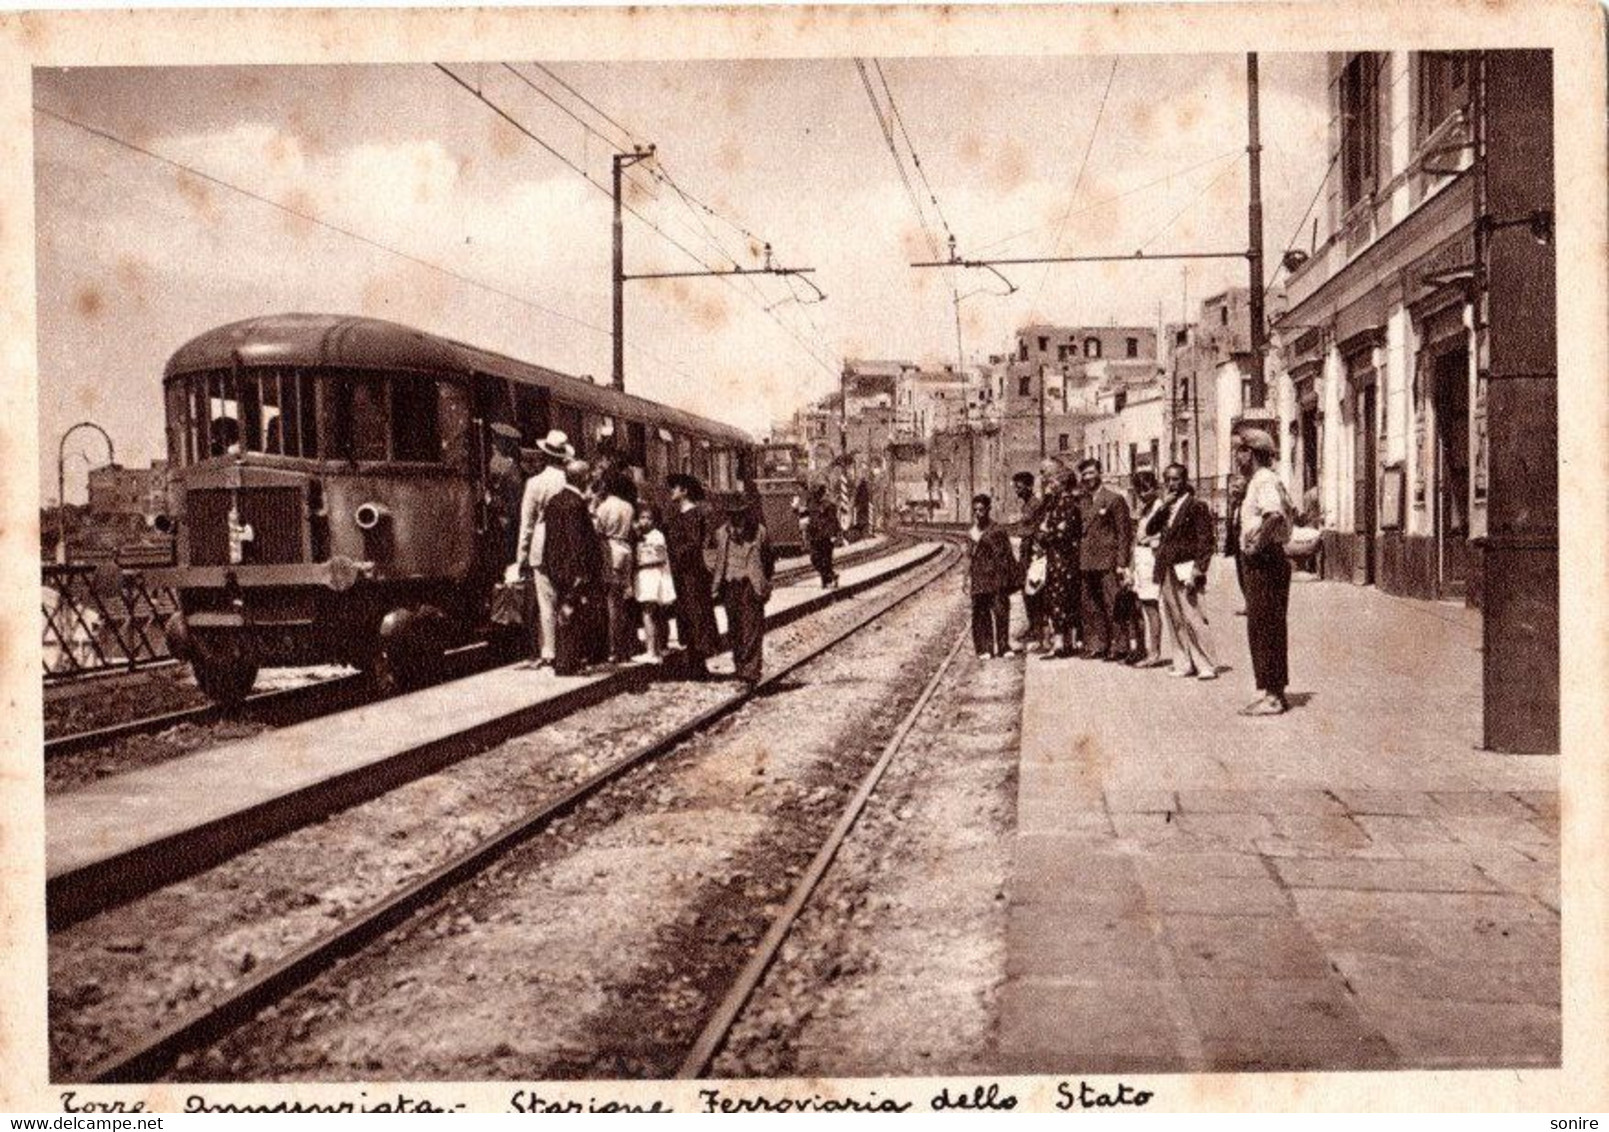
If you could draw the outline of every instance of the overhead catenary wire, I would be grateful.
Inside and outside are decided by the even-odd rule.
[[[1239,169],[1239,165],[1236,163],[1228,165],[1210,180],[1182,207],[1171,216],[1165,223],[1142,242],[1138,247],[1142,250],[1147,248],[1171,228],[1180,219],[1193,208],[1222,180]]]
[[[1097,200],[1084,207],[1068,213],[1068,217],[1083,215],[1103,206],[1128,198],[1227,159],[1240,156],[1244,151],[1243,147],[1236,147],[1123,191]],[[986,252],[1025,236],[1039,232],[1050,226],[1046,224],[1023,229],[981,245],[976,251]]]
[[[612,198],[612,189],[593,178],[582,168],[486,95],[471,85],[445,65],[438,62],[433,65],[460,87],[520,132],[556,158],[566,167],[602,193]],[[666,231],[629,202],[623,202],[622,209],[706,271],[715,274],[715,269],[698,254]],[[758,309],[788,335],[812,361],[836,378],[838,370],[817,354],[799,334],[761,304],[757,304]],[[729,276],[718,275],[726,285],[748,301],[752,301]]]
[[[1059,255],[1066,224],[1072,213],[1102,121],[1120,58],[1113,57],[1097,112],[1069,194],[1068,205],[1058,223],[1052,246],[1052,256]],[[1049,276],[1051,268],[1047,265],[1041,275],[1030,309],[1037,306]]]
[[[121,137],[109,131],[36,103],[32,108],[38,113],[137,154],[321,228],[331,231],[382,252],[524,307],[607,337],[610,331],[589,321],[388,244],[300,208],[290,205]],[[652,352],[638,348],[641,355],[686,377],[691,376],[679,365]]]
[[[1264,298],[1271,292],[1285,259],[1294,248],[1300,237],[1301,232],[1324,190],[1341,156],[1341,151],[1338,149],[1332,153],[1329,163],[1319,181],[1312,198],[1297,223],[1289,240],[1282,251],[1279,260],[1264,287]]]

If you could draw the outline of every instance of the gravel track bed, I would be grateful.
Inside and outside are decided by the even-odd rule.
[[[142,769],[213,746],[256,735],[275,725],[262,719],[240,718],[204,723],[183,722],[160,732],[132,736],[106,746],[52,756],[44,761],[46,795],[68,791],[110,776]],[[78,721],[56,733],[47,729],[47,737],[118,725],[130,720],[198,707],[208,702],[191,680],[187,666],[149,671],[104,697],[105,703],[94,709],[96,718],[89,722]],[[337,665],[269,670],[258,680],[257,691],[280,690],[323,682],[349,675],[352,670]],[[96,699],[79,694],[70,699]]]
[[[561,792],[655,735],[663,734],[730,694],[730,686],[667,682],[600,704],[246,852],[215,868],[54,933],[49,946],[52,1076],[61,1080],[227,989],[262,962],[286,953],[476,842],[534,805]],[[831,607],[768,635],[768,655],[773,666],[848,624],[889,592],[884,586]],[[902,588],[912,581],[901,577],[890,584]]]
[[[44,734],[47,739],[117,725],[133,719],[192,708],[205,703],[206,699],[192,681],[187,666],[172,665],[119,675],[110,675],[45,685],[43,712]]]
[[[494,1079],[664,1075],[669,1072],[838,814],[845,799],[913,700],[960,624],[960,601],[944,581],[810,665],[657,765],[639,768],[433,909],[261,1015],[258,1020],[175,1070],[179,1079]]]
[[[737,1024],[710,1071],[717,1077],[806,1077],[923,1076],[991,1072],[997,992],[1004,979],[1006,902],[1010,833],[1014,829],[1023,672],[1021,661],[979,661],[964,651],[919,719]]]

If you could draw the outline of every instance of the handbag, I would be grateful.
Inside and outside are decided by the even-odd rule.
[[[1321,528],[1310,526],[1295,526],[1285,544],[1285,551],[1288,556],[1294,558],[1305,558],[1315,554],[1321,542]]]
[[[1048,567],[1046,557],[1042,555],[1035,555],[1030,562],[1025,575],[1023,587],[1023,592],[1028,595],[1038,594],[1045,586],[1047,579]]]
[[[532,587],[527,581],[497,583],[491,591],[489,617],[492,623],[506,627],[518,627],[527,623],[529,606],[532,594]]]

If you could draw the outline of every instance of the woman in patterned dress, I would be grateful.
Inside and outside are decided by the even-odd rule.
[[[1073,473],[1057,460],[1047,460],[1043,468],[1047,497],[1036,537],[1036,545],[1044,550],[1046,558],[1045,608],[1055,637],[1054,650],[1042,656],[1063,658],[1073,656],[1078,642],[1078,613],[1080,597],[1079,550],[1081,535],[1081,520]]]

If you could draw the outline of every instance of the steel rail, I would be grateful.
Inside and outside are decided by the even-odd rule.
[[[952,537],[927,571],[908,588],[765,677],[752,688],[741,689],[661,737],[620,758],[563,793],[504,826],[499,831],[277,961],[258,969],[217,1001],[179,1018],[146,1040],[103,1057],[85,1072],[84,1082],[124,1083],[152,1081],[185,1053],[217,1040],[250,1020],[259,1011],[287,997],[345,956],[355,953],[479,873],[630,770],[669,753],[799,669],[909,601],[952,570],[962,555]]]
[[[963,630],[887,743],[838,820],[749,959],[684,1058],[675,1076],[682,1080],[702,1077],[775,959],[801,913],[826,874],[878,785],[970,636],[970,630]]]
[[[43,745],[46,760],[107,746],[140,735],[151,734],[184,724],[208,725],[232,718],[300,722],[384,698],[370,687],[366,674],[356,673],[292,688],[262,691],[248,697],[234,712],[212,703],[48,738]],[[486,642],[476,642],[447,652],[446,656],[453,669],[429,683],[434,684],[472,676],[495,665],[497,658]],[[896,553],[915,541],[902,536],[861,552],[852,550],[835,560],[835,566],[848,566]],[[814,572],[811,566],[803,565],[780,572],[774,584],[785,585],[808,579]],[[99,673],[50,682],[51,687],[66,687],[69,683],[112,675],[130,675],[128,668],[112,673]]]

